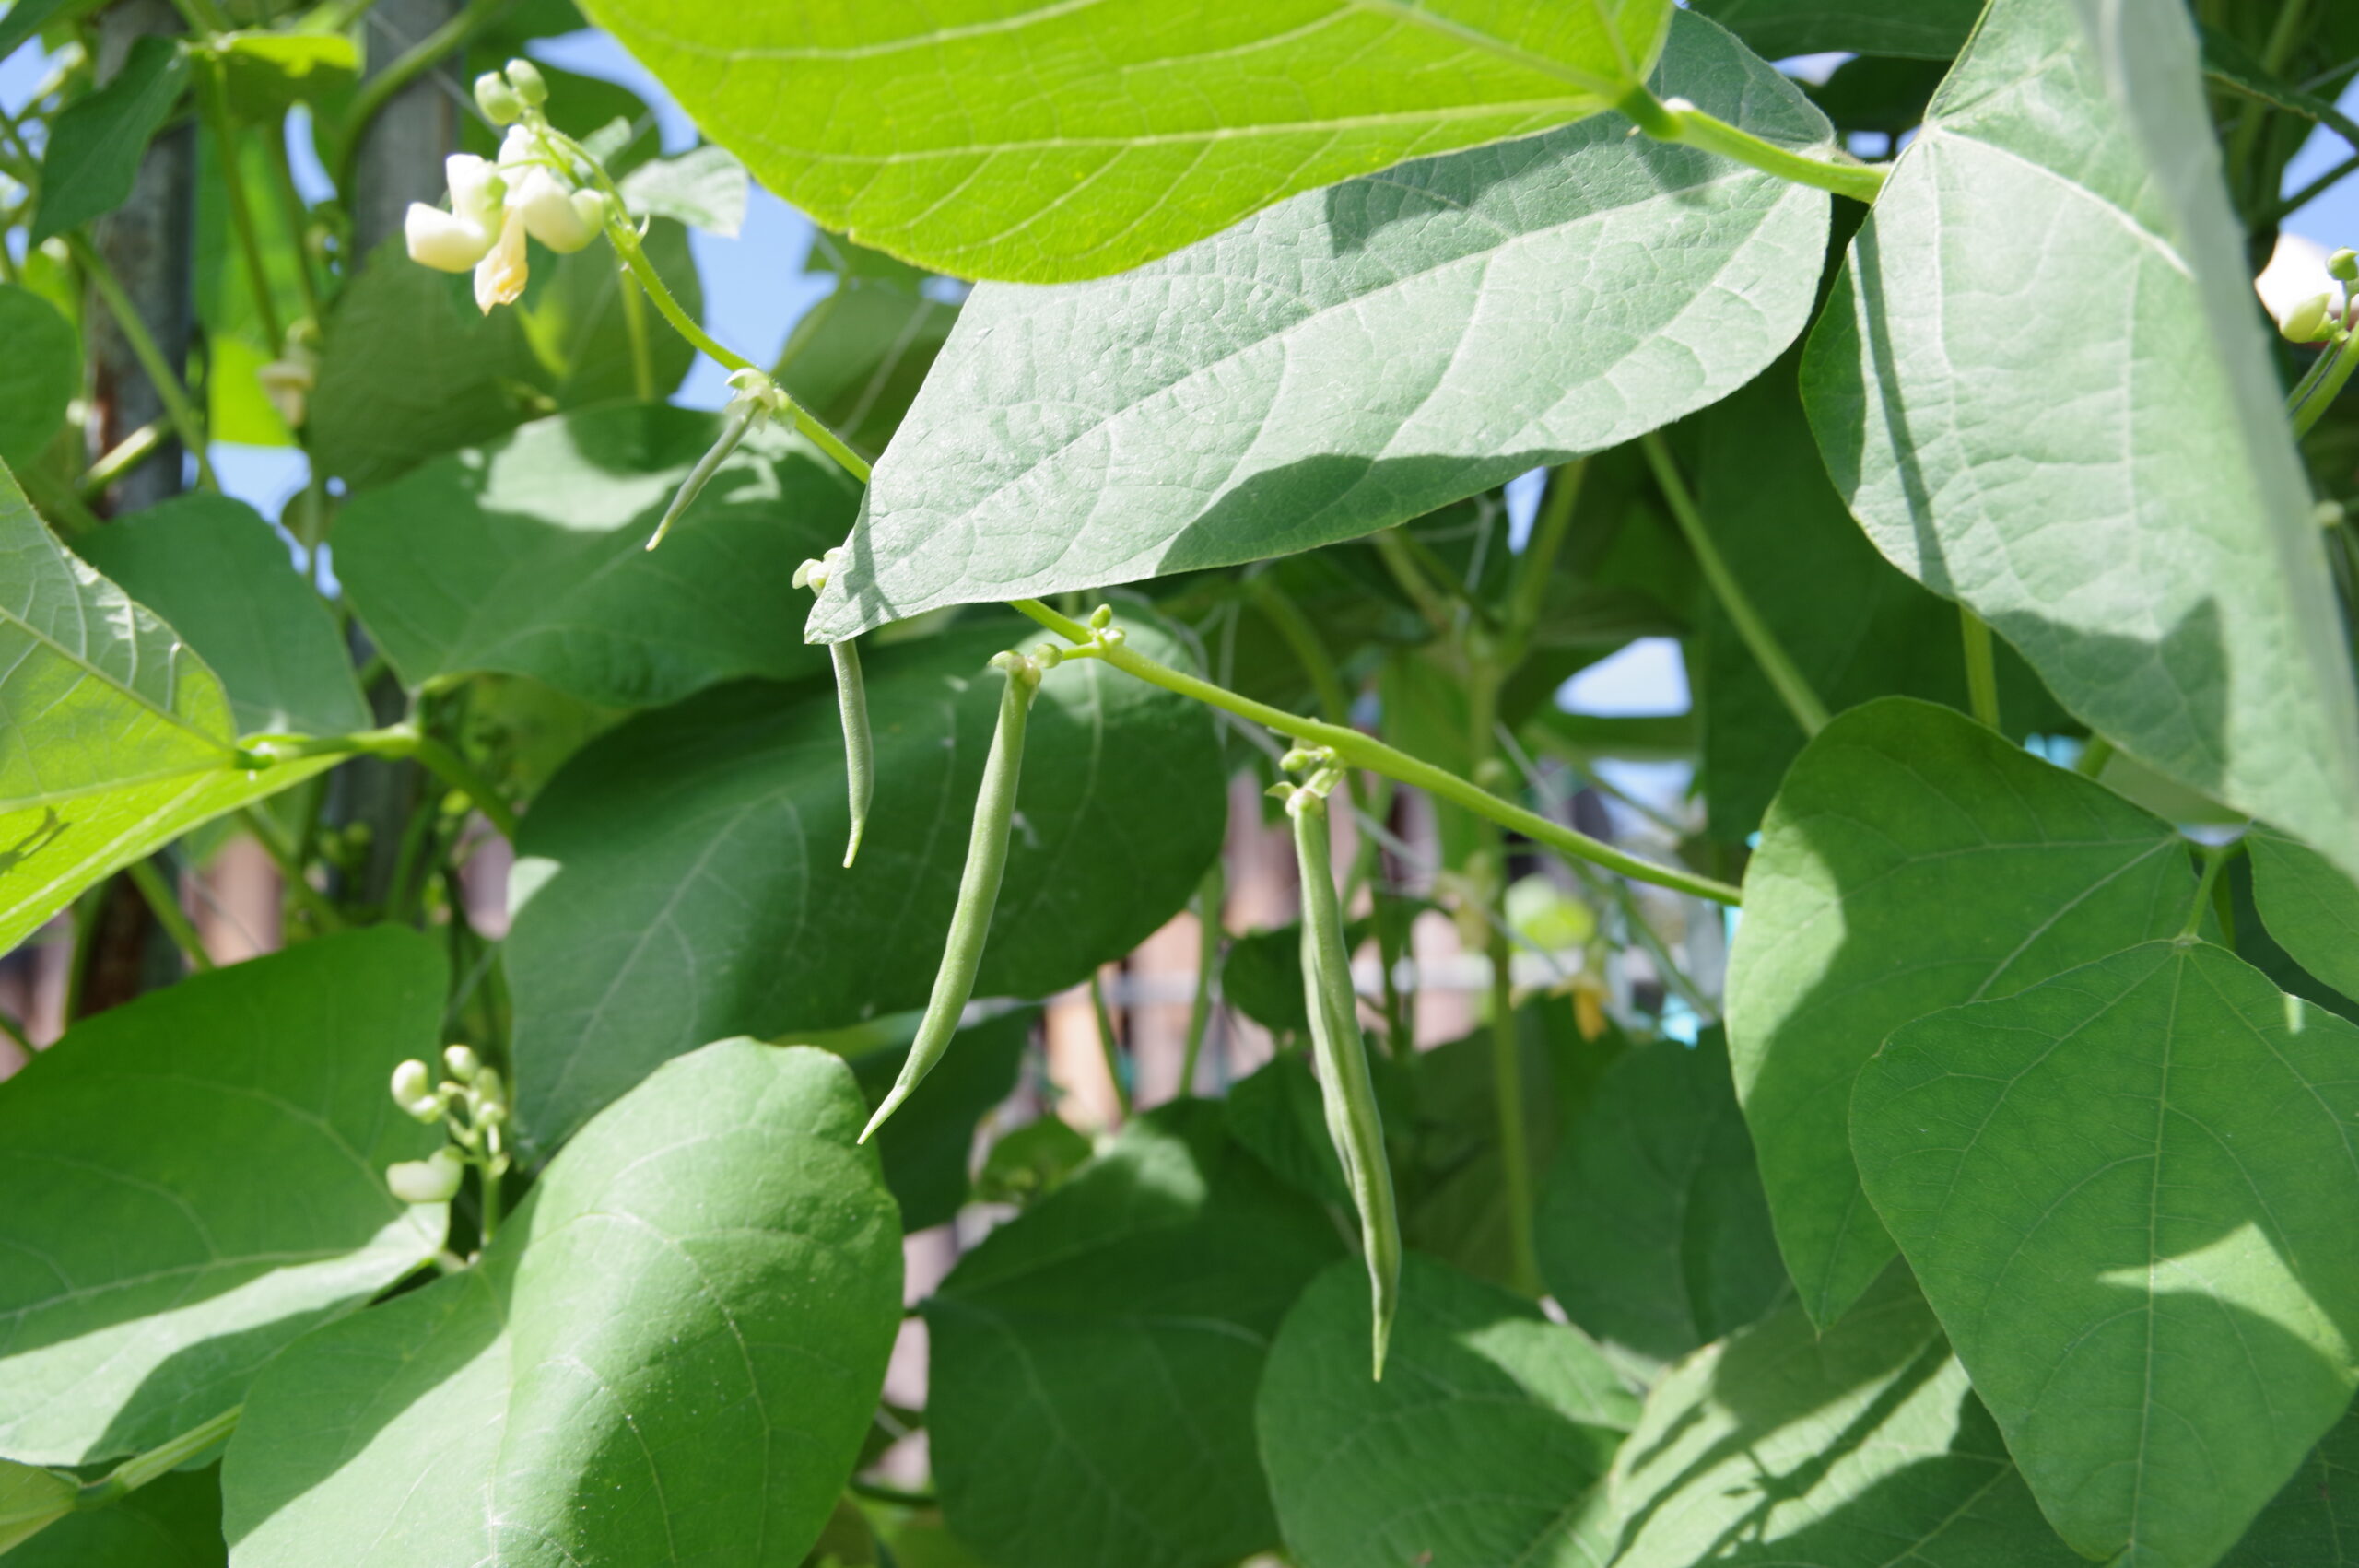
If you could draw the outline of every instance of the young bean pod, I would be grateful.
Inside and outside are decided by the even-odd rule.
[[[651,552],[662,543],[670,530],[745,436],[765,405],[753,399],[741,398],[732,401],[725,410],[721,433],[711,448],[699,459],[679,487],[645,546]]]
[[[1380,1381],[1391,1326],[1397,1310],[1402,1256],[1398,1218],[1383,1135],[1352,984],[1342,915],[1332,871],[1325,800],[1309,790],[1297,788],[1288,799],[1302,887],[1302,944],[1306,1005],[1328,1128],[1357,1210],[1371,1292],[1373,1377]]]
[[[1041,676],[1038,665],[1019,654],[1002,653],[992,661],[1006,677],[993,738],[985,764],[958,895],[941,962],[925,1012],[899,1076],[861,1135],[863,1143],[892,1115],[945,1054],[972,990],[1005,865],[1029,708]]]
[[[842,729],[845,740],[850,811],[850,830],[843,867],[850,870],[859,851],[874,792],[874,748],[865,703],[864,680],[855,641],[849,639],[830,645]]]

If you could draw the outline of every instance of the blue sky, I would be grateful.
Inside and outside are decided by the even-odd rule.
[[[733,240],[698,232],[692,239],[706,301],[706,319],[725,328],[725,342],[759,365],[772,363],[796,321],[829,291],[830,277],[803,271],[814,227],[794,210],[757,186],[742,234]],[[1646,638],[1573,679],[1559,698],[1569,708],[1595,713],[1684,712],[1689,699],[1676,643]],[[651,76],[606,35],[587,31],[542,41],[534,52],[546,62],[627,85],[655,107],[667,152],[694,145],[695,128]],[[215,462],[225,487],[274,518],[304,481],[303,459],[294,450],[216,446]],[[2284,228],[2330,248],[2359,243],[2359,176],[2346,177],[2289,218]],[[2320,128],[2287,169],[2285,190],[2298,190],[2350,155],[2339,137]],[[20,109],[46,65],[37,47],[27,47],[0,64],[0,107]],[[727,396],[719,368],[701,358],[674,401],[692,406],[718,408]],[[1536,486],[1510,495],[1511,509],[1527,527]],[[2343,94],[2341,108],[2359,118],[2359,83]],[[299,162],[311,162],[307,137],[289,139]]]

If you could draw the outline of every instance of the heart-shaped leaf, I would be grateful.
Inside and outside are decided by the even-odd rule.
[[[414,687],[486,671],[527,675],[592,703],[613,707],[659,706],[734,676],[799,677],[826,667],[825,656],[803,643],[779,600],[798,564],[841,541],[856,509],[857,487],[803,441],[769,428],[750,435],[723,463],[657,552],[643,548],[680,484],[719,435],[719,416],[661,405],[624,405],[537,421],[485,446],[435,460],[393,483],[355,497],[336,520],[336,569],[358,613],[406,685]]]
[[[2025,655],[2063,705],[2137,761],[2303,838],[2359,875],[2359,696],[2322,545],[2219,171],[2191,29],[2182,6],[2123,7],[2100,0],[1995,0],[1857,236],[1804,362],[1804,393],[1835,484],[1886,557],[1938,592],[1964,601]]]
[[[271,1355],[323,1320],[353,1308],[428,1261],[443,1244],[442,1207],[406,1208],[386,1189],[385,1166],[428,1153],[443,1137],[401,1114],[385,1087],[394,1065],[438,1050],[447,978],[439,948],[411,931],[382,928],[316,941],[186,981],[83,1022],[0,1088],[0,1456],[37,1463],[82,1464],[151,1447],[230,1409]]]
[[[209,1466],[202,1469],[172,1471],[104,1508],[71,1514],[50,1526],[8,1555],[8,1568],[226,1568],[228,1558],[221,1527],[221,1498],[218,1469]],[[0,1551],[7,1551],[6,1503],[0,1502]]]
[[[718,8],[698,0],[591,0],[585,11],[656,73],[712,138],[738,153],[764,184],[823,225],[951,275],[1049,281],[1110,275],[1221,229],[1276,199],[1418,156],[1525,135],[1608,108],[1642,77],[1661,42],[1669,0],[1303,0],[1273,10],[1197,0],[1100,0],[1089,5]]]
[[[206,821],[267,796],[334,765],[331,756],[288,763],[256,773],[241,772],[232,708],[221,681],[170,626],[58,544],[5,470],[0,468],[0,952],[16,944],[88,885]]]
[[[1414,1253],[1406,1258],[1383,1381],[1367,1375],[1370,1310],[1365,1266],[1348,1259],[1316,1278],[1288,1314],[1269,1356],[1255,1410],[1261,1451],[1285,1540],[1301,1568],[1352,1568],[1392,1562],[1451,1568],[1513,1562],[1533,1568],[1588,1568],[1606,1511],[1602,1480],[1638,1407],[1602,1354],[1579,1330],[1548,1321],[1535,1304]]]
[[[867,1111],[848,1068],[826,1052],[733,1039],[675,1060],[598,1117],[551,1164],[475,1267],[308,1337],[275,1363],[252,1390],[225,1465],[226,1524],[236,1568],[468,1568],[472,1565],[688,1562],[795,1568],[828,1517],[870,1424],[900,1315],[900,1231],[874,1153],[854,1143]]]
[[[251,507],[221,496],[199,495],[175,498],[90,532],[76,541],[76,552],[138,603],[162,616],[221,680],[238,732],[334,736],[368,729],[374,723],[332,614],[295,569],[283,540]]]
[[[663,1060],[719,1034],[833,1029],[924,1003],[943,951],[1002,679],[986,661],[1020,635],[1004,620],[872,654],[867,679],[877,790],[858,864],[840,867],[848,825],[841,731],[832,691],[742,683],[636,720],[583,748],[535,802],[520,842],[518,915],[507,946],[523,1130],[546,1149]],[[1220,845],[1227,813],[1218,745],[1204,708],[1092,661],[1070,661],[1047,677],[1033,708],[1011,848],[977,994],[1043,997],[1127,952],[1186,903]],[[1149,622],[1131,626],[1132,644],[1166,658],[1183,657]]]
[[[1895,1248],[1860,1191],[1847,1133],[1852,1081],[1892,1030],[1935,1009],[2001,995],[2179,927],[2194,893],[2189,861],[2170,827],[2095,783],[2044,762],[1953,710],[1905,698],[1885,698],[1838,716],[1799,756],[1768,813],[1745,880],[1745,907],[1731,955],[1727,1021],[1732,1065],[1784,1257],[1807,1312],[1829,1327],[1888,1264]]]
[[[2221,1568],[2351,1568],[2359,1562],[2359,1542],[2349,1527],[2347,1513],[2354,1472],[2359,1472],[2359,1413],[2348,1414],[2320,1441],[2302,1468],[2262,1512],[2236,1548],[2221,1561]]]
[[[1756,1568],[2086,1568],[2048,1526],[1907,1270],[1894,1267],[1840,1325],[1823,1333],[1795,1306],[1698,1352],[1658,1385],[1614,1472],[1615,1568],[1690,1568],[1702,1562]]]
[[[1314,1205],[1283,1187],[1224,1131],[1217,1104],[1183,1099],[1134,1121],[1113,1148],[969,1252],[924,1307],[932,1350],[928,1427],[933,1460],[949,1525],[988,1560],[1046,1568],[1203,1568],[1276,1545],[1277,1530],[1254,1449],[1253,1402],[1273,1337],[1305,1282],[1342,1251],[1339,1232]]]
[[[1857,1079],[1850,1135],[1868,1195],[1907,1257],[2048,1516],[2082,1553],[2123,1564],[2209,1568],[2241,1535],[2349,1406],[2358,1376],[2349,1348],[2359,1337],[2359,1153],[2352,1129],[2359,1118],[2359,1027],[2285,996],[2249,965],[2211,944],[2156,941],[2063,974],[2007,998],[1946,1010],[1901,1027]]]
[[[1615,445],[1718,400],[1762,370],[1802,329],[1823,264],[1829,197],[1714,157],[1632,136],[1627,122],[1609,116],[1544,135],[1420,162],[1297,198],[1168,259],[1101,282],[1050,288],[978,287],[875,475],[844,562],[814,611],[809,634],[830,641],[943,604],[1009,599],[1247,561],[1365,534],[1485,490],[1532,467]],[[1781,146],[1824,148],[1830,127],[1792,85],[1709,22],[1678,14],[1655,84]]]
[[[1567,1317],[1610,1347],[1646,1363],[1666,1363],[1759,1317],[1791,1291],[1772,1232],[1751,1143],[1732,1089],[1724,1038],[1713,1028],[1693,1048],[1665,1041],[1627,1052],[1608,1067],[1590,1106],[1567,1130],[1542,1192],[1534,1236],[1543,1276]]]
[[[2359,1000],[2359,885],[2322,856],[2299,842],[2262,828],[2246,836],[2252,862],[2253,898],[2271,937],[2304,968],[2350,999]]]

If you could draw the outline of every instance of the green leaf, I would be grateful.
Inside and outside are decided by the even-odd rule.
[[[1904,698],[1885,698],[1839,716],[1801,754],[1769,812],[1745,878],[1745,907],[1731,951],[1727,1020],[1732,1066],[1786,1262],[1807,1312],[1826,1328],[1881,1274],[1895,1250],[1860,1190],[1846,1132],[1853,1078],[1893,1030],[1938,1008],[2005,994],[2180,927],[2195,891],[2187,856],[2171,828],[2096,784],[2039,760],[1953,710]]]
[[[1312,1204],[1282,1188],[1224,1133],[1217,1104],[1182,1099],[1136,1119],[1110,1151],[970,1251],[923,1308],[931,1343],[928,1436],[948,1524],[986,1560],[1044,1568],[1203,1568],[1276,1545],[1277,1529],[1254,1448],[1253,1398],[1281,1319],[1309,1280],[1343,1251],[1338,1231]]]
[[[1899,1028],[1860,1075],[1851,1101],[1851,1139],[1868,1193],[1906,1255],[2048,1515],[2073,1548],[2127,1567],[2216,1562],[2342,1415],[2359,1381],[2348,1348],[2359,1332],[2359,1157],[2351,1129],[2359,1117],[2359,1027],[2289,998],[2226,951],[2200,942],[2151,942],[2009,996],[1948,1010]]]
[[[1252,930],[1230,938],[1220,963],[1221,1000],[1274,1034],[1304,1034],[1309,1027],[1303,982],[1301,923],[1297,920],[1266,930]],[[1356,953],[1374,934],[1374,919],[1365,917],[1345,926],[1345,950]]]
[[[152,1447],[237,1405],[259,1366],[311,1327],[359,1305],[432,1258],[444,1240],[441,1206],[405,1208],[385,1188],[385,1165],[428,1153],[443,1137],[401,1114],[385,1087],[394,1064],[438,1050],[447,976],[439,950],[417,933],[385,927],[322,940],[185,981],[83,1022],[0,1088],[0,1182],[11,1198],[0,1220],[0,1455],[32,1463],[81,1464]]]
[[[296,103],[313,103],[351,87],[359,66],[358,53],[350,36],[338,32],[235,31],[217,36],[210,43],[221,61],[230,111],[241,121],[262,123],[276,135],[278,117]]]
[[[1612,1486],[1618,1508],[1616,1568],[1689,1568],[1700,1562],[1780,1568],[2087,1568],[2049,1529],[1907,1270],[1894,1267],[1841,1325],[1822,1333],[1794,1306],[1697,1353],[1659,1384],[1617,1462]]]
[[[1514,1250],[1506,1193],[1491,1035],[1487,1030],[1416,1055],[1414,1112],[1398,1123],[1408,1146],[1395,1169],[1406,1245],[1495,1282],[1512,1284]],[[1562,998],[1543,998],[1519,1009],[1517,1023],[1530,1189],[1536,1191],[1554,1160],[1564,1131],[1590,1104],[1604,1072],[1626,1043],[1616,1030],[1590,1041],[1580,1036],[1571,1004]]]
[[[1640,1363],[1665,1363],[1762,1316],[1791,1290],[1774,1239],[1752,1147],[1731,1085],[1725,1040],[1712,1028],[1691,1048],[1672,1040],[1633,1049],[1609,1066],[1583,1115],[1568,1128],[1541,1192],[1534,1235],[1543,1278],[1568,1317],[1609,1348]]]
[[[348,503],[335,522],[335,568],[355,608],[406,686],[448,683],[482,671],[527,675],[587,702],[614,707],[660,706],[734,676],[801,677],[827,668],[825,652],[804,643],[780,601],[797,564],[840,541],[856,507],[857,487],[804,441],[770,428],[750,435],[716,474],[659,552],[643,547],[685,476],[714,442],[721,421],[710,414],[653,404],[608,407],[534,422],[483,446],[438,459]]]
[[[368,729],[374,723],[331,613],[296,570],[284,540],[248,505],[218,496],[190,496],[168,501],[77,537],[77,553],[135,600],[168,618],[188,646],[220,677],[240,734],[285,733],[334,736]]]
[[[2348,1414],[2330,1431],[2274,1500],[2263,1508],[2242,1540],[2221,1562],[2221,1568],[2350,1568],[2359,1562],[2359,1539],[2353,1539],[2346,1511],[2359,1468],[2359,1412]]]
[[[305,1338],[257,1380],[225,1464],[227,1528],[241,1568],[461,1568],[473,1563],[705,1563],[794,1568],[827,1521],[869,1425],[900,1316],[900,1232],[874,1153],[854,1143],[866,1111],[848,1069],[826,1052],[731,1039],[673,1061],[594,1121],[556,1158],[475,1267]]]
[[[930,293],[928,275],[891,259],[821,234],[805,270],[836,272],[837,287],[796,322],[773,373],[790,393],[851,444],[871,457],[883,451],[915,398],[961,309]]]
[[[218,1468],[208,1466],[201,1469],[171,1471],[111,1505],[66,1516],[8,1557],[8,1568],[226,1568],[228,1558],[221,1527],[221,1496]],[[0,1526],[0,1544],[7,1539],[5,1526]]]
[[[537,380],[544,372],[526,339],[518,310],[477,311],[467,277],[444,275],[411,262],[398,236],[379,245],[343,290],[324,327],[322,357],[306,431],[316,465],[357,488],[382,484],[433,456],[481,442],[523,421],[537,400]]]
[[[1233,1085],[1220,1100],[1228,1134],[1290,1187],[1340,1211],[1351,1210],[1354,1200],[1327,1123],[1320,1090],[1305,1050],[1287,1048]],[[1381,1108],[1389,1108],[1398,1080],[1386,1071],[1381,1058],[1371,1059]],[[1296,1028],[1308,1030],[1307,1019]]]
[[[521,839],[516,921],[507,944],[523,1131],[546,1148],[663,1060],[719,1034],[830,1029],[923,1004],[941,957],[1001,681],[985,661],[1021,635],[1005,620],[874,653],[865,661],[877,793],[857,866],[840,868],[848,822],[841,733],[832,690],[743,683],[636,720],[584,748],[537,801]],[[1071,661],[1044,682],[1030,720],[1016,825],[976,994],[1039,997],[1073,984],[1134,946],[1187,901],[1222,842],[1227,806],[1216,739],[1204,708],[1091,661]],[[1134,621],[1130,644],[1166,658],[1184,657],[1150,622]]]
[[[618,186],[630,211],[635,215],[668,218],[726,239],[736,239],[742,229],[749,196],[749,181],[743,163],[724,148],[705,145],[675,158],[654,159],[640,166],[623,178]]]
[[[972,1186],[977,1200],[1025,1206],[1058,1188],[1093,1155],[1092,1141],[1052,1114],[1040,1117],[994,1139]]]
[[[2359,886],[2321,855],[2293,839],[2264,829],[2255,829],[2245,838],[2251,859],[2254,900],[2270,934],[2298,965],[2350,999],[2359,1000]]]
[[[1768,628],[1820,698],[1836,713],[1887,694],[1910,696],[1964,709],[1969,701],[1958,610],[1885,561],[1861,532],[1827,481],[1796,391],[1790,359],[1698,418],[1697,494],[1710,536]],[[1740,843],[1759,826],[1761,814],[1807,738],[1714,596],[1707,595],[1700,622],[1703,780],[1712,834]],[[1998,648],[2001,718],[2010,736],[2069,729],[2071,724],[2013,649]]]
[[[2359,700],[2318,529],[2223,188],[2184,9],[2125,12],[2098,0],[1996,0],[1856,239],[1804,362],[1803,391],[1833,479],[1884,554],[1937,592],[1965,601],[2026,657],[2064,706],[2132,757],[2299,837],[2359,874]]]
[[[831,640],[938,605],[1086,588],[1260,558],[1364,534],[1489,488],[1537,465],[1610,447],[1718,400],[1762,370],[1802,330],[1823,263],[1829,197],[1693,150],[1640,138],[1610,115],[1529,140],[1435,158],[1292,200],[1171,258],[1103,282],[1049,289],[979,287],[876,474],[846,560],[815,610],[810,632]],[[1795,88],[1709,22],[1680,13],[1654,83],[1784,146],[1824,147],[1830,128]]]
[[[1696,9],[1714,18],[1769,59],[1834,52],[1948,60],[1964,45],[1982,8],[1982,0],[1694,0]]]
[[[170,626],[63,548],[33,512],[5,469],[0,469],[0,952],[13,947],[88,885],[203,823],[288,787],[334,764],[331,756],[284,764],[260,773],[241,772],[232,710],[220,681]]]
[[[874,1134],[886,1181],[899,1205],[903,1231],[912,1233],[950,1222],[968,1198],[968,1163],[978,1120],[1014,1093],[1026,1045],[1039,1010],[1026,1007],[958,1030],[945,1058],[926,1078],[926,1089]],[[907,1043],[855,1056],[851,1061],[872,1113],[894,1083],[907,1057]]]
[[[8,344],[8,353],[0,358],[0,462],[21,468],[35,462],[64,426],[68,405],[81,386],[80,341],[72,322],[39,294],[13,284],[0,284],[0,341]]]
[[[1351,1259],[1323,1271],[1289,1312],[1271,1352],[1255,1409],[1260,1446],[1285,1539],[1300,1568],[1362,1568],[1375,1563],[1469,1568],[1512,1562],[1536,1568],[1587,1568],[1602,1560],[1597,1526],[1606,1512],[1602,1482],[1638,1409],[1597,1349],[1576,1329],[1550,1322],[1536,1305],[1413,1252],[1404,1258],[1401,1303],[1382,1382],[1367,1377],[1369,1305],[1364,1267]]]
[[[51,1527],[75,1510],[80,1483],[73,1474],[0,1460],[0,1555],[7,1551]]]
[[[188,79],[189,65],[175,39],[149,34],[137,39],[117,75],[105,86],[67,106],[54,120],[41,160],[39,200],[28,235],[32,246],[114,210],[130,196],[147,144],[164,123]]]
[[[66,0],[14,0],[5,14],[0,16],[0,60],[11,54],[22,44],[36,36],[49,20],[65,6]]]
[[[763,184],[827,228],[945,274],[1043,282],[1109,275],[1223,229],[1277,199],[1421,156],[1531,134],[1608,109],[1644,76],[1664,37],[1667,0],[1602,0],[1565,6],[1536,0],[1320,0],[1278,9],[1131,0],[1080,6],[965,2],[951,7],[882,6],[832,10],[717,8],[691,0],[591,0],[584,9],[656,74],[711,137],[741,155]]]

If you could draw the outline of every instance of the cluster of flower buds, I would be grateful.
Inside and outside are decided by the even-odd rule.
[[[577,189],[570,173],[549,147],[539,109],[546,95],[546,84],[530,63],[517,59],[501,73],[487,73],[476,82],[476,100],[494,123],[511,126],[495,160],[461,153],[446,159],[449,209],[413,203],[405,214],[405,231],[409,256],[419,263],[448,273],[474,271],[475,301],[484,312],[520,298],[528,277],[527,237],[561,254],[581,251],[601,234],[606,212],[605,198],[595,191]]]
[[[2326,342],[2349,328],[2350,289],[2323,291],[2294,305],[2280,319],[2280,331],[2286,339],[2301,345]],[[2343,285],[2359,283],[2359,252],[2346,247],[2333,252],[2325,263],[2329,275]]]
[[[437,1084],[426,1061],[406,1059],[394,1069],[390,1084],[393,1101],[405,1113],[424,1123],[444,1122],[453,1141],[424,1160],[397,1162],[387,1169],[388,1186],[395,1197],[407,1203],[445,1203],[457,1194],[466,1166],[481,1166],[487,1183],[497,1182],[510,1166],[505,1130],[510,1112],[504,1083],[497,1070],[482,1062],[469,1047],[454,1044],[444,1050],[441,1061],[450,1077]]]

